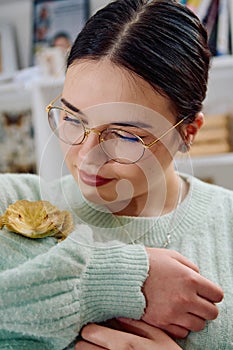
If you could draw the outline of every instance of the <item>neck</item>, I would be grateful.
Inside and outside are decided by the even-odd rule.
[[[183,181],[179,176],[178,174],[173,171],[168,177],[167,175],[166,181],[167,191],[166,200],[163,208],[162,215],[164,215],[176,209],[177,206],[182,199],[183,197]]]

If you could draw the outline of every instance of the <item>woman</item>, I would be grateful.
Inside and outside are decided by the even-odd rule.
[[[206,184],[190,176],[178,174],[174,169],[173,158],[178,151],[186,152],[202,123],[202,102],[205,97],[209,63],[209,53],[206,33],[195,15],[187,9],[173,1],[118,0],[107,6],[90,19],[74,44],[69,57],[63,93],[48,106],[49,124],[60,139],[66,162],[72,176],[66,177],[48,186],[35,176],[3,175],[1,179],[2,196],[1,211],[16,199],[47,199],[61,208],[71,209],[77,225],[73,233],[63,242],[56,245],[53,238],[35,241],[27,240],[4,230],[1,235],[2,257],[0,288],[1,350],[16,346],[21,349],[61,349],[75,346],[75,336],[86,323],[101,322],[114,317],[141,319],[140,327],[146,327],[144,333],[134,330],[141,335],[150,333],[148,347],[165,345],[175,349],[179,346],[161,330],[151,328],[156,326],[176,337],[188,337],[180,343],[183,349],[230,349],[232,329],[230,318],[223,310],[232,308],[231,243],[233,195],[230,191]],[[205,322],[217,318],[218,310],[215,304],[222,300],[223,292],[215,283],[220,284],[225,293],[224,303],[220,304],[221,313],[215,322]],[[106,336],[98,345],[83,343],[76,346],[105,347]],[[183,254],[200,267],[201,275],[196,266],[174,250]],[[83,331],[85,339],[92,341]],[[81,222],[89,225],[78,226]]]

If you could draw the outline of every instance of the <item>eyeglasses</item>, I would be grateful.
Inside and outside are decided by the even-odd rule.
[[[99,141],[101,148],[108,158],[116,162],[123,164],[132,164],[138,162],[143,157],[145,150],[150,148],[154,145],[184,121],[188,117],[185,117],[171,127],[158,138],[147,144],[146,144],[142,138],[130,131],[120,128],[106,128],[100,131],[94,128],[88,128],[85,126],[83,121],[86,117],[81,111],[73,113],[69,111],[61,106],[53,106],[60,97],[59,95],[46,107],[46,111],[48,114],[49,125],[56,136],[65,143],[71,145],[81,145],[92,131],[93,132],[98,135]]]

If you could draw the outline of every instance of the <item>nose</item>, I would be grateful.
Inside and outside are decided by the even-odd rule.
[[[79,147],[78,158],[79,156],[79,161],[84,162],[90,164],[101,165],[105,163],[109,160],[107,156],[103,151],[99,143],[99,131],[95,129],[90,129],[92,130],[89,130],[85,139],[83,142]]]

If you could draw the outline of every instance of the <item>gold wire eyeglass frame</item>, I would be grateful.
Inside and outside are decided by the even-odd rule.
[[[47,105],[45,109],[49,118],[49,114],[52,109],[56,109],[62,111],[63,111],[73,116],[77,119],[79,119],[83,127],[84,131],[84,135],[82,141],[78,143],[72,143],[69,145],[77,145],[82,144],[87,137],[92,132],[96,133],[99,137],[99,143],[103,142],[104,140],[105,139],[101,139],[101,134],[102,135],[104,131],[108,130],[108,128],[104,129],[105,130],[100,131],[94,128],[89,129],[85,126],[80,118],[76,116],[74,112],[71,112],[64,108],[63,107],[55,106],[54,105],[56,102],[61,96],[62,95],[59,95],[54,99]],[[131,134],[137,138],[141,143],[145,150],[150,148],[158,142],[170,132],[180,125],[184,120],[188,118],[189,117],[184,117],[176,123],[170,128],[166,131],[158,138],[157,138],[150,143],[146,145],[142,138],[134,133],[130,132],[130,134]],[[117,128],[117,130],[125,132],[125,130],[120,128]],[[84,115],[86,114],[83,114],[80,110],[80,114]],[[142,155],[137,161],[142,157],[144,153]],[[50,127],[52,128],[50,124],[49,122]],[[53,128],[52,131],[54,132]]]

